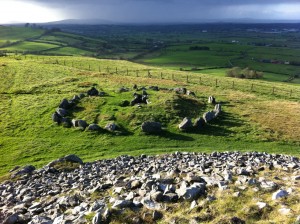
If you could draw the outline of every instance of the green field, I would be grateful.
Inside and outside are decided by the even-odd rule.
[[[153,154],[178,151],[196,151],[200,152],[223,151],[247,151],[251,150],[291,154],[299,156],[300,122],[299,116],[293,116],[299,112],[300,105],[298,96],[289,98],[289,93],[282,92],[282,95],[274,96],[271,92],[273,85],[267,82],[259,81],[238,80],[230,78],[219,77],[220,85],[236,80],[234,90],[230,86],[216,87],[206,84],[193,84],[193,78],[202,77],[203,82],[210,80],[211,75],[197,74],[182,72],[175,72],[175,80],[171,79],[172,70],[155,68],[124,61],[106,60],[78,57],[13,56],[11,57],[0,57],[0,92],[0,174],[2,175],[16,165],[32,164],[37,166],[41,166],[52,160],[67,154],[74,153],[88,161],[103,158],[109,158],[124,154],[138,155],[143,154]],[[116,134],[104,132],[99,134],[84,132],[71,128],[64,128],[53,123],[50,117],[63,98],[71,99],[75,95],[88,90],[92,86],[106,92],[107,96],[100,98],[85,98],[80,105],[80,109],[75,111],[72,116],[78,118],[86,119],[89,123],[96,122],[102,127],[113,120],[122,130]],[[179,96],[170,91],[156,91],[147,90],[150,95],[151,104],[144,106],[140,109],[136,107],[120,107],[120,101],[132,99],[133,90],[123,93],[118,93],[118,89],[123,86],[131,88],[134,84],[141,86],[157,85],[161,87],[170,88],[184,86],[196,92],[197,97]],[[223,114],[214,122],[206,126],[203,130],[189,133],[179,131],[177,127],[183,117],[188,116],[194,119],[200,116],[213,107],[206,102],[209,95],[214,95],[218,101],[223,102]],[[165,130],[161,135],[145,135],[140,130],[141,123],[147,120],[161,121]],[[279,89],[292,89],[294,95],[298,90],[300,95],[299,87],[289,84],[274,84]],[[242,86],[251,86],[251,82],[263,86],[251,92]],[[145,69],[151,69],[152,78],[148,78]],[[190,75],[191,80],[186,84],[186,74]],[[111,74],[117,66],[118,73]],[[164,76],[163,80],[159,77],[162,72]],[[136,70],[140,71],[137,78]]]

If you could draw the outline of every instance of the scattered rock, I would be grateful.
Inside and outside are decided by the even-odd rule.
[[[288,192],[284,190],[279,190],[275,192],[274,192],[272,196],[272,200],[276,200],[281,198],[284,197],[288,196]]]
[[[264,202],[257,202],[256,204],[260,210],[261,209],[262,209],[266,207],[268,205]]]

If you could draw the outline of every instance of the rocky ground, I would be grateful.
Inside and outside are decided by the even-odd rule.
[[[249,153],[231,152],[205,154],[201,153],[184,153],[179,152],[171,154],[154,156],[142,155],[138,157],[123,156],[113,159],[84,163],[76,155],[70,155],[52,162],[40,169],[36,169],[32,166],[18,167],[11,171],[11,178],[0,185],[0,222],[5,224],[22,223],[38,224],[87,223],[208,223],[300,223],[300,159],[295,157],[254,152]]]

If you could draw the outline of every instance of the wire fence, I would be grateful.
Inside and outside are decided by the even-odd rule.
[[[102,61],[95,59],[89,63],[76,60],[72,60],[72,56],[67,60],[58,57],[36,56],[31,56],[25,55],[23,59],[29,59],[41,61],[47,64],[55,64],[70,67],[80,70],[103,73],[105,75],[116,75],[134,77],[141,77],[155,79],[160,79],[171,80],[188,84],[192,84],[206,86],[223,89],[228,89],[265,95],[271,95],[277,97],[299,100],[300,98],[300,87],[291,85],[287,85],[275,82],[273,86],[271,82],[266,82],[255,80],[244,80],[235,78],[223,77],[215,78],[217,77],[202,74],[183,71],[164,70],[160,68],[149,68],[145,65],[143,69],[139,68],[135,69],[134,66],[129,69],[126,65],[119,66],[117,61],[113,62],[109,65],[107,65]],[[112,64],[117,64],[116,66],[112,66]]]

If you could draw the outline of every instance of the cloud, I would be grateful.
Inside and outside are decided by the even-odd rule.
[[[202,20],[211,19],[245,18],[264,19],[300,19],[300,4],[299,0],[211,0],[50,0],[23,0],[39,5],[46,6],[50,8],[63,11],[65,18],[96,19],[103,19],[118,22],[180,22],[193,21],[197,22]]]

